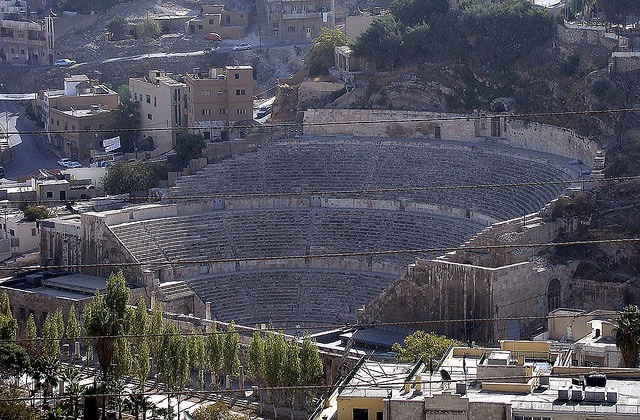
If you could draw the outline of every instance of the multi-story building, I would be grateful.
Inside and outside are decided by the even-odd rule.
[[[4,0],[0,2],[0,19],[4,19],[17,17],[26,16],[27,12],[27,6],[24,1],[16,0]]]
[[[11,64],[45,64],[53,62],[54,46],[54,35],[53,18],[47,17],[39,22],[32,21],[4,20],[0,19],[0,48],[6,61]]]
[[[154,149],[153,154],[157,155],[169,151],[175,144],[175,138],[185,131],[187,126],[186,105],[186,84],[175,80],[162,70],[150,70],[148,76],[141,78],[129,78],[129,85],[131,100],[138,103],[141,120],[141,136],[153,139]]]
[[[300,40],[310,39],[318,36],[324,28],[331,29],[335,27],[335,0],[266,0],[268,28],[268,36],[281,42],[294,42]]]
[[[187,123],[191,130],[204,136],[205,140],[213,140],[224,139],[226,129],[234,122],[253,119],[253,70],[251,66],[227,66],[222,69],[212,69],[207,73],[201,73],[187,74],[185,78],[187,89]]]
[[[64,79],[64,90],[39,91],[36,100],[36,107],[41,115],[50,143],[58,147],[65,155],[74,160],[87,160],[91,158],[91,151],[100,149],[102,140],[109,137],[109,133],[91,131],[95,130],[107,130],[111,125],[112,111],[118,107],[119,101],[118,94],[107,87],[93,82],[85,75],[72,75]]]
[[[245,36],[249,23],[249,13],[246,11],[235,11],[225,10],[225,5],[203,5],[201,11],[201,15],[193,18],[185,23],[185,34],[195,36],[201,36],[206,37],[212,33],[217,33],[223,39],[237,39]]]

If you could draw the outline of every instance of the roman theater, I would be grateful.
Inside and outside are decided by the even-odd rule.
[[[434,328],[453,336],[488,342],[503,334],[525,335],[534,324],[473,324],[473,319],[523,312],[542,313],[566,299],[571,267],[540,267],[531,250],[498,254],[481,250],[463,251],[472,244],[553,240],[553,232],[537,213],[569,189],[582,187],[590,172],[595,174],[600,162],[594,143],[567,129],[504,117],[468,116],[396,111],[347,110],[306,110],[301,135],[263,139],[256,145],[209,161],[200,171],[180,177],[161,202],[56,219],[43,226],[42,259],[49,265],[102,263],[106,266],[82,269],[90,274],[107,275],[118,263],[130,280],[146,287],[147,294],[163,301],[166,310],[245,325],[270,324],[285,329],[397,320],[468,319],[469,323]],[[531,295],[526,307],[510,302]],[[551,291],[558,300],[550,304]]]

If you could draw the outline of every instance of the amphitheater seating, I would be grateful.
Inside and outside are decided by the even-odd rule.
[[[188,197],[215,194],[228,194],[334,191],[436,187],[465,185],[523,183],[573,180],[576,176],[561,159],[542,161],[538,155],[528,156],[522,151],[484,149],[480,147],[445,146],[421,141],[378,141],[357,139],[349,141],[322,138],[317,140],[304,140],[275,143],[253,153],[234,157],[217,164],[207,166],[201,173],[181,179],[171,191],[172,197]],[[504,220],[533,212],[565,190],[567,184],[504,188],[457,189],[367,193],[366,197],[385,199],[407,198],[418,202],[446,204],[475,210],[499,220]]]
[[[182,261],[253,257],[292,256],[322,253],[381,251],[409,249],[425,249],[457,246],[472,237],[482,227],[478,224],[429,214],[369,209],[294,208],[290,209],[270,209],[246,211],[220,211],[190,216],[166,218],[130,223],[112,228],[122,242],[141,263],[148,265],[169,262],[178,267]],[[373,260],[405,265],[413,261],[416,256],[435,257],[438,253],[400,254],[374,256]]]
[[[355,321],[355,310],[373,299],[394,279],[394,275],[378,273],[366,273],[335,270],[310,271],[294,270],[267,270],[263,271],[239,272],[216,276],[206,276],[191,280],[190,285],[203,300],[212,302],[212,314],[215,318],[227,321],[233,320],[240,325],[272,324],[281,329],[290,329],[298,325],[304,326],[334,324],[343,324]]]
[[[341,324],[354,321],[356,309],[370,301],[397,277],[397,272],[381,269],[390,265],[397,267],[413,262],[417,256],[432,258],[442,253],[403,253],[357,257],[369,271],[358,271],[341,268],[303,269],[294,267],[253,270],[239,264],[234,272],[195,275],[193,271],[181,270],[184,260],[196,261],[397,250],[408,250],[456,247],[473,237],[484,225],[470,220],[420,212],[359,208],[303,207],[286,208],[226,209],[201,214],[132,222],[110,228],[138,261],[150,268],[172,266],[175,274],[188,283],[204,301],[211,301],[214,318],[245,324],[270,323],[285,329],[314,324]],[[236,156],[206,167],[195,175],[182,177],[171,190],[170,198],[177,201],[198,200],[213,195],[300,193],[330,192],[329,198],[361,198],[443,205],[467,210],[498,220],[506,220],[536,211],[558,195],[578,176],[576,170],[568,166],[566,159],[497,146],[451,144],[412,140],[318,139],[280,140],[248,154]],[[532,185],[496,187],[490,185],[519,183]],[[482,188],[463,188],[474,185],[487,186]],[[567,183],[539,184],[550,181]]]

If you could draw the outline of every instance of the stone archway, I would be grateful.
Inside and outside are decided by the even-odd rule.
[[[561,285],[558,279],[553,279],[548,283],[547,294],[548,311],[550,312],[560,307],[561,305]]]

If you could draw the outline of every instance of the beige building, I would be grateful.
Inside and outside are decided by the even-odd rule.
[[[227,66],[222,69],[212,69],[207,73],[201,73],[187,74],[185,78],[187,89],[187,122],[190,129],[197,133],[201,133],[207,141],[219,139],[223,139],[225,129],[235,122],[253,119],[253,70],[251,66]]]
[[[268,25],[268,36],[281,42],[294,42],[300,40],[309,40],[318,36],[324,28],[331,29],[335,28],[335,0],[265,0],[266,2]]]
[[[640,388],[636,379],[640,376],[639,369],[600,369],[597,375],[592,375],[590,369],[560,366],[564,356],[563,351],[556,351],[548,342],[514,341],[502,341],[499,348],[457,347],[451,349],[432,371],[423,359],[414,365],[388,364],[361,361],[323,403],[324,409],[315,413],[314,419],[357,420],[386,420],[399,419],[408,420],[443,419],[464,420],[538,420],[635,419],[640,415]]]
[[[185,34],[188,36],[199,36],[206,37],[213,33],[217,33],[223,39],[235,39],[245,37],[249,24],[249,15],[248,11],[233,11],[225,10],[225,5],[203,5],[201,11],[201,15],[193,18],[185,23]]]
[[[186,84],[175,80],[162,70],[150,70],[148,76],[141,78],[129,78],[129,85],[131,100],[138,103],[141,120],[141,136],[153,138],[154,150],[152,154],[156,155],[164,153],[172,149],[175,144],[175,138],[185,131],[187,126],[186,103]]]
[[[118,94],[107,87],[92,81],[85,75],[72,75],[64,79],[64,89],[39,91],[36,100],[36,107],[41,115],[50,143],[56,146],[67,156],[73,160],[88,161],[91,156],[91,151],[101,149],[103,139],[110,137],[110,133],[90,131],[94,130],[105,130],[111,127],[112,116],[111,111],[117,108],[119,103]]]
[[[20,65],[29,64],[39,65],[53,63],[54,45],[54,37],[53,18],[47,17],[43,20],[38,22],[32,21],[0,20],[0,49],[7,63]]]

